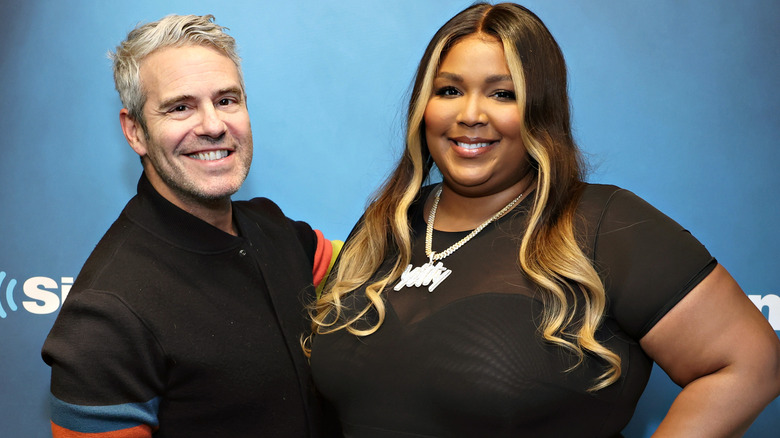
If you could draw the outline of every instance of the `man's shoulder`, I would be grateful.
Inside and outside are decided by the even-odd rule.
[[[122,213],[109,228],[99,241],[85,262],[77,279],[78,283],[92,283],[99,280],[122,284],[121,278],[136,276],[147,277],[142,274],[146,268],[144,260],[150,258],[148,247],[148,239],[143,236],[149,234]]]
[[[234,201],[233,206],[249,214],[250,214],[268,217],[269,219],[282,218],[286,218],[280,207],[273,200],[263,197],[258,197],[247,200]]]
[[[298,230],[303,229],[310,233],[311,229],[305,222],[294,220],[286,216],[280,207],[273,201],[267,198],[262,197],[258,197],[249,200],[233,202],[234,210],[238,211],[239,215],[243,214],[251,221],[257,223],[263,227],[276,226],[286,228],[290,228]]]
[[[307,222],[294,220],[287,217],[278,205],[268,198],[258,197],[250,200],[233,202],[235,212],[234,217],[250,240],[255,240],[267,243],[272,242],[278,251],[283,246],[288,246],[293,242],[297,242],[307,248],[307,253],[316,249],[317,239],[315,232]]]

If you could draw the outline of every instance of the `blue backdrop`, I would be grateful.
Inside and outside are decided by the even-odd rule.
[[[47,398],[49,371],[38,354],[62,301],[86,257],[133,193],[141,167],[138,158],[126,144],[118,124],[119,101],[113,86],[107,54],[136,23],[155,20],[170,13],[212,13],[238,40],[243,61],[255,140],[255,164],[238,198],[266,195],[278,202],[290,217],[309,221],[331,238],[345,238],[370,194],[387,175],[402,144],[403,110],[414,69],[426,44],[441,23],[469,4],[470,0],[316,1],[171,1],[45,0],[17,2],[0,0],[0,79],[2,153],[0,176],[0,436],[39,437],[49,436]],[[775,327],[780,330],[780,271],[778,265],[780,197],[774,191],[779,187],[780,89],[780,1],[619,0],[561,1],[531,0],[524,2],[544,20],[564,50],[570,69],[570,87],[577,140],[593,164],[592,181],[613,183],[631,189],[690,229],[735,277]],[[630,437],[648,437],[679,389],[657,368],[626,435]],[[747,436],[770,436],[780,430],[780,401],[776,400],[758,419]]]

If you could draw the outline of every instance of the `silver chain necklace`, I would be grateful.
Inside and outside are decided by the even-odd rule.
[[[432,239],[435,217],[442,190],[440,185],[436,194],[427,222],[425,241],[425,253],[429,260],[421,266],[416,268],[410,263],[401,275],[401,280],[393,287],[396,292],[405,287],[414,287],[427,286],[430,293],[453,272],[444,266],[442,260],[464,245],[491,223],[507,213],[522,198],[523,192],[499,211],[472,231],[466,236],[442,252],[437,253],[432,250]]]

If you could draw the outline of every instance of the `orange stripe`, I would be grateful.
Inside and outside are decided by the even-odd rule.
[[[59,426],[52,422],[51,421],[52,434],[53,438],[152,438],[152,428],[148,425],[139,425],[131,428],[114,431],[91,433],[85,433],[73,431]]]

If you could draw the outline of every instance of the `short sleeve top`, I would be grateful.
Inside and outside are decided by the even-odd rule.
[[[523,202],[442,261],[452,273],[431,292],[425,286],[383,291],[387,312],[383,325],[370,336],[358,337],[343,330],[314,338],[311,364],[316,386],[337,410],[347,437],[467,436],[602,437],[618,436],[630,419],[651,372],[652,362],[639,347],[638,340],[716,266],[715,259],[688,231],[632,193],[614,186],[586,185],[578,206],[575,233],[585,254],[589,257],[606,287],[607,309],[604,322],[595,335],[603,344],[622,358],[622,373],[619,381],[598,392],[587,391],[605,370],[605,362],[589,354],[578,367],[576,357],[562,347],[543,341],[538,331],[543,305],[539,289],[524,275],[518,264],[519,242],[526,225],[529,200]],[[413,232],[412,266],[419,266],[428,261],[424,251],[425,223],[422,201],[410,208],[410,222]],[[433,232],[433,251],[442,251],[465,236],[468,232]],[[345,298],[350,309],[364,309],[364,286]],[[374,278],[391,268],[394,258],[389,256]],[[422,189],[423,201],[432,187]]]

